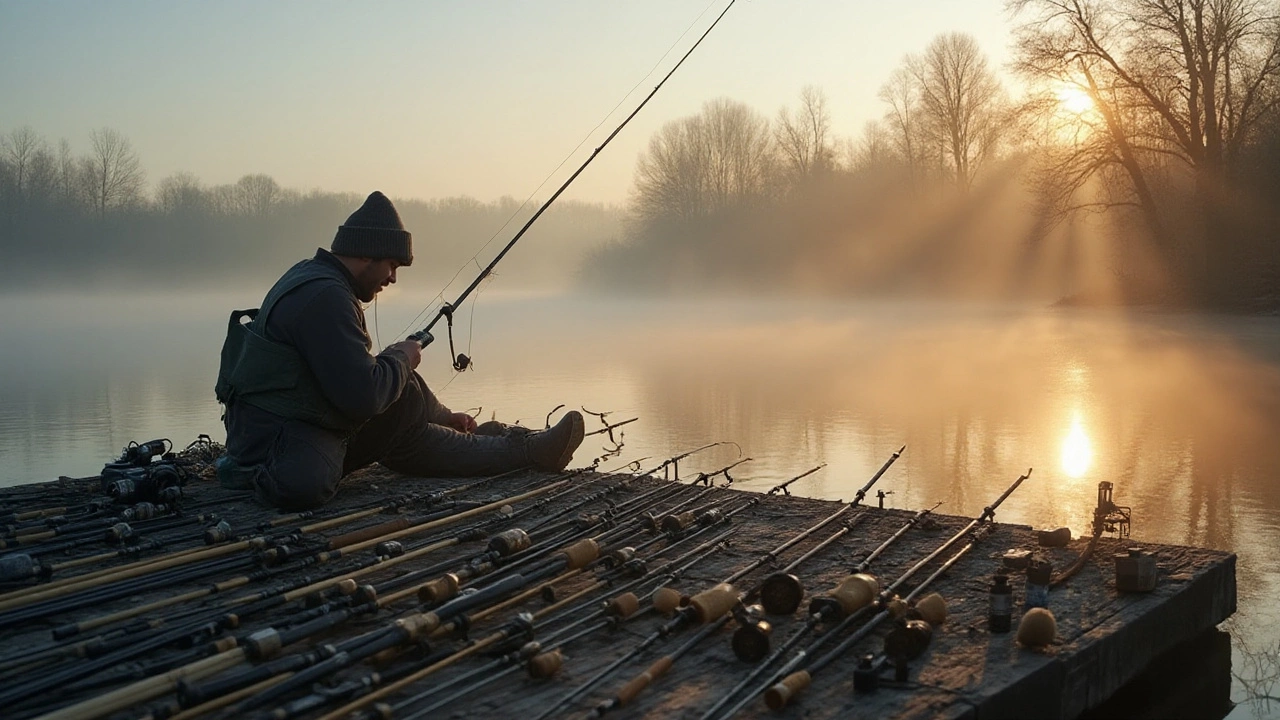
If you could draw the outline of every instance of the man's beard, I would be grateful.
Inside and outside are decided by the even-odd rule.
[[[360,301],[368,303],[373,301],[377,293],[381,288],[381,283],[374,279],[368,271],[356,277],[353,289],[357,297]]]

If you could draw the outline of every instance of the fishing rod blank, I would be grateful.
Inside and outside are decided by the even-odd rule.
[[[761,648],[768,653],[768,636],[751,625],[744,625],[735,632],[732,648],[739,659],[758,663],[753,670],[701,716],[700,720],[709,720],[738,694],[769,668],[775,660],[793,648],[810,632],[824,621],[842,619],[851,609],[839,586],[824,597],[816,598],[811,602],[805,623],[793,633],[784,644],[762,658],[758,656]],[[785,569],[765,579],[762,595],[766,600],[766,609],[769,602],[777,602],[779,613],[770,614],[790,614],[798,604],[800,597],[794,590]],[[865,573],[879,556],[935,509],[935,507],[919,511],[851,570],[854,575]],[[734,715],[741,707],[736,707],[725,716]]]
[[[927,564],[993,518],[995,511],[1011,493],[1019,487],[1030,475],[1032,470],[1028,469],[1027,473],[1020,476],[990,505],[984,508],[983,512],[927,556],[913,565],[887,587],[880,591],[877,605],[887,606],[899,588]],[[768,688],[765,701],[775,710],[784,707],[792,697],[807,687],[813,673],[836,658],[838,654],[829,653],[798,672],[791,672],[809,653],[802,650],[784,668],[775,673],[775,677],[789,673],[777,684]],[[816,642],[811,650],[837,635],[862,616],[863,612],[873,606],[867,606],[858,612],[850,615]]]
[[[451,326],[453,312],[471,294],[529,229],[554,202],[576,179],[657,93],[668,80],[700,45],[734,4],[737,0],[731,0],[728,4],[698,39],[643,100],[637,106],[606,138],[572,174],[538,209],[494,258],[453,302],[444,304],[430,322],[422,329],[408,336],[412,340],[418,341],[425,349],[434,339],[430,332],[441,318],[446,318]],[[462,362],[460,357],[455,363],[455,368]]]

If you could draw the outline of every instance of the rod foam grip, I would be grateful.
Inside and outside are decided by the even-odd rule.
[[[850,614],[872,603],[879,593],[879,585],[877,579],[870,575],[859,573],[847,577],[833,590],[829,594],[839,602],[845,614]]]
[[[544,679],[554,676],[563,664],[563,656],[558,649],[531,657],[527,665],[528,674],[533,678]]]
[[[453,598],[459,591],[459,579],[456,574],[449,573],[423,584],[418,590],[419,600],[424,603],[437,603]]]
[[[664,656],[653,663],[650,667],[630,681],[619,690],[616,697],[620,705],[626,705],[655,680],[659,678],[669,670],[675,660],[670,656]]]
[[[689,605],[693,608],[697,616],[698,622],[704,624],[718,619],[733,609],[739,601],[738,595],[732,586],[726,583],[722,583],[710,589],[693,596],[689,601]]]
[[[345,578],[337,584],[337,588],[340,594],[344,596],[351,596],[356,592],[359,586],[357,581],[352,578]]]
[[[609,616],[625,618],[629,617],[639,609],[639,598],[633,593],[627,592],[612,599],[608,604],[606,611]]]
[[[671,615],[683,604],[684,598],[683,594],[679,590],[669,587],[661,587],[654,591],[651,597],[651,602],[654,608],[659,612],[665,615]]]
[[[579,569],[598,558],[599,554],[599,547],[595,540],[586,537],[559,552],[566,557],[567,562],[566,569]]]
[[[765,700],[769,707],[775,711],[783,709],[795,695],[801,692],[810,685],[811,677],[807,671],[801,670],[789,675],[780,682],[769,688],[765,694]]]
[[[375,538],[407,528],[411,524],[407,517],[399,517],[393,520],[377,525],[368,527],[332,537],[328,543],[328,549],[337,549]]]

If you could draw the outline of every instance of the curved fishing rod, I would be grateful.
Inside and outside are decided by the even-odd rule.
[[[424,349],[434,340],[431,331],[442,317],[447,319],[451,329],[453,312],[479,285],[539,218],[657,93],[667,81],[699,46],[737,1],[730,0],[728,4],[698,39],[653,89],[552,195],[519,230],[515,235],[452,303],[445,303],[437,312],[435,316],[423,329],[409,335],[407,339],[418,341]],[[457,369],[465,369],[469,362],[463,355],[453,361]]]

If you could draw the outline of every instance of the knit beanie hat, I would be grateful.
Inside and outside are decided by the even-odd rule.
[[[374,191],[366,200],[338,229],[331,247],[333,253],[350,257],[391,258],[399,260],[404,267],[412,264],[411,233],[405,230],[398,213],[389,199],[379,191]]]

